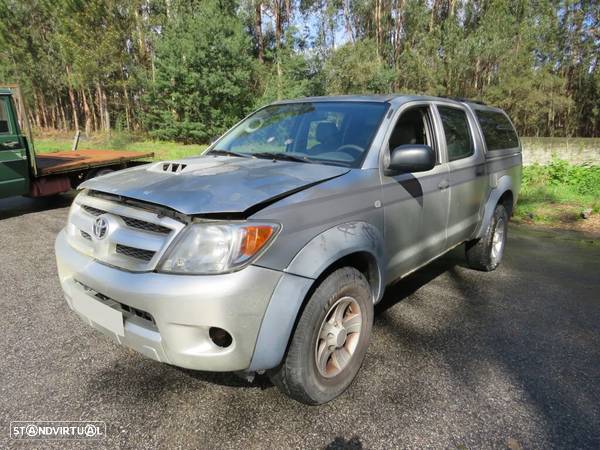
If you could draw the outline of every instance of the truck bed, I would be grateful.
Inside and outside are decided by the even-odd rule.
[[[154,153],[146,153],[131,151],[99,150],[80,150],[76,151],[66,151],[36,155],[36,162],[39,176],[71,172],[102,166],[107,166],[133,160],[152,157]]]

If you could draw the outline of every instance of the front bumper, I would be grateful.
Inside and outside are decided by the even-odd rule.
[[[282,272],[254,266],[249,266],[237,272],[227,274],[198,276],[166,274],[152,272],[136,273],[124,271],[102,264],[72,248],[67,242],[65,232],[61,231],[56,240],[55,247],[60,282],[69,305],[83,320],[121,344],[128,346],[155,360],[191,369],[215,371],[237,371],[249,369],[262,322],[274,290],[283,276]],[[100,302],[123,314],[122,329],[118,332],[109,330],[89,308],[82,313],[82,308],[76,308],[74,300],[84,299],[88,303]],[[229,332],[234,340],[227,348],[218,347],[209,336],[210,327],[219,327]]]

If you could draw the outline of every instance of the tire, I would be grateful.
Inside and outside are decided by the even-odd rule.
[[[323,404],[337,397],[347,389],[354,379],[360,368],[368,346],[373,320],[373,305],[369,283],[359,271],[350,267],[344,267],[335,271],[322,281],[310,298],[299,320],[286,355],[280,366],[269,373],[272,382],[286,395],[300,402],[311,405]],[[342,326],[333,326],[334,321],[341,319]],[[317,362],[316,356],[320,356],[321,363]]]
[[[470,268],[482,271],[492,271],[500,264],[504,252],[507,236],[508,215],[503,205],[500,204],[496,206],[490,223],[483,236],[479,239],[471,241],[466,243],[466,256],[467,262]]]

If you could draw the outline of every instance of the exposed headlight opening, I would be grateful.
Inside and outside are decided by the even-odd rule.
[[[236,223],[218,222],[192,223],[182,232],[182,236],[171,245],[159,267],[159,271],[183,274],[219,274],[241,269],[266,248],[267,244],[273,240],[280,228],[279,224],[246,222]]]

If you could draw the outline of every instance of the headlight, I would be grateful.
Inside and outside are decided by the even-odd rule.
[[[160,271],[185,274],[214,274],[232,271],[245,265],[263,249],[274,237],[279,229],[279,225],[247,222],[243,223],[232,223],[208,222],[189,225],[178,240],[169,249],[160,266]]]

